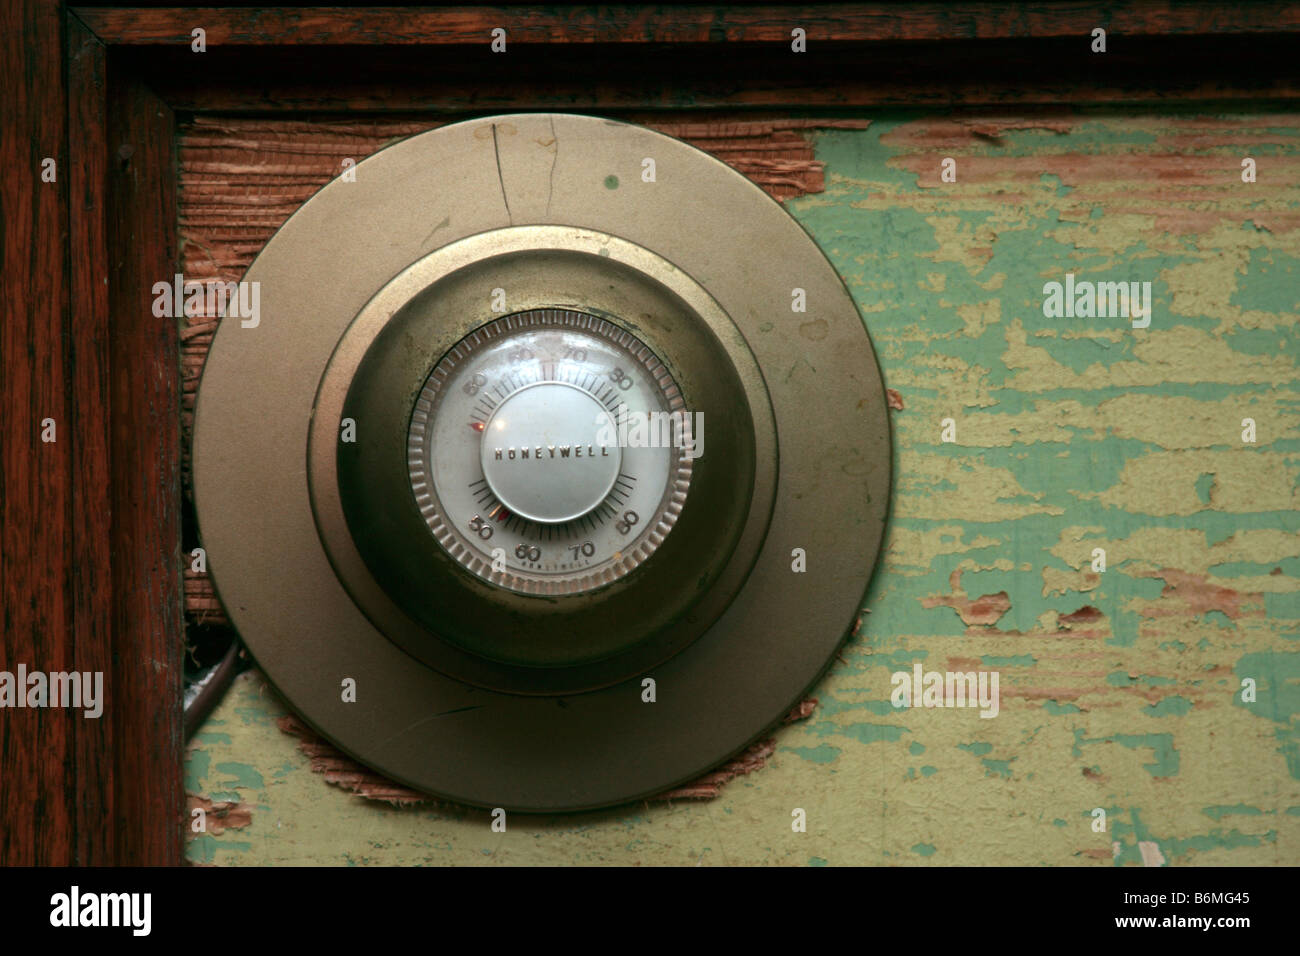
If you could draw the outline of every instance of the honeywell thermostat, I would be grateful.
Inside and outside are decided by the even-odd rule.
[[[274,235],[244,277],[260,285],[260,323],[221,323],[199,387],[193,455],[196,511],[214,582],[232,621],[270,680],[310,725],[356,759],[409,786],[462,803],[537,812],[594,808],[652,795],[692,779],[733,755],[785,715],[827,667],[858,613],[881,543],[890,489],[891,447],[884,389],[870,340],[849,293],[821,251],[779,204],[722,162],[671,137],[634,125],[574,114],[496,116],[447,126],[388,146],[315,194]]]

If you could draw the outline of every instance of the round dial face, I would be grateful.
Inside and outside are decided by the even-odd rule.
[[[450,555],[482,579],[522,593],[561,594],[594,589],[628,574],[649,557],[672,528],[688,493],[692,461],[698,446],[678,388],[663,363],[640,339],[613,323],[585,313],[556,309],[541,309],[504,317],[477,329],[452,347],[430,373],[415,405],[408,433],[408,462],[413,495],[432,533]]]

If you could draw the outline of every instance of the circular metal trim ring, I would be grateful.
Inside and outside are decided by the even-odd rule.
[[[309,435],[308,482],[317,528],[337,578],[378,629],[411,656],[445,674],[487,688],[520,694],[575,694],[622,682],[655,666],[693,641],[724,611],[747,578],[766,535],[775,497],[778,459],[775,424],[761,372],[742,335],[709,293],[670,263],[634,243],[586,228],[531,225],[491,230],[449,243],[411,264],[377,292],[343,333],[321,378]],[[659,563],[643,565],[633,590],[631,576],[610,583],[599,595],[538,596],[510,594],[477,578],[465,582],[476,595],[474,613],[484,633],[433,641],[418,619],[440,634],[472,595],[452,586],[457,566],[438,600],[437,621],[428,620],[377,579],[346,519],[341,485],[344,463],[336,428],[385,337],[424,382],[428,368],[466,333],[485,321],[482,293],[508,280],[515,303],[532,310],[560,300],[602,316],[618,316],[667,363],[678,387],[704,393],[727,381],[745,413],[728,417],[745,432],[715,434],[709,448],[728,450],[693,462],[691,501],[679,516],[679,525],[700,524],[707,488],[727,481],[752,483],[752,496],[733,483],[731,492],[744,507],[738,530],[716,534],[717,546],[709,555],[681,555],[693,533],[683,525],[661,544]],[[518,669],[519,661],[502,644],[516,644],[518,619],[530,637],[554,636],[557,623],[570,633],[581,625],[582,644],[604,643],[568,666]],[[420,385],[414,385],[409,402],[401,386],[410,374],[373,383],[368,398],[378,401],[384,419],[405,419]],[[432,548],[431,561],[452,560],[420,524],[414,536],[384,543],[406,549]],[[613,611],[644,612],[636,630],[659,635],[629,645]],[[359,448],[374,431],[377,410],[354,409],[358,421],[369,421],[352,449]],[[718,414],[718,399],[699,394],[688,404]],[[701,359],[711,352],[714,363],[711,383],[699,382]],[[401,486],[390,484],[394,496],[407,497],[405,453],[400,456]],[[661,589],[685,579],[698,586],[666,596]],[[684,615],[665,631],[665,613],[676,608]],[[402,397],[396,404],[375,393],[395,388]],[[713,583],[701,593],[697,573]],[[403,422],[396,430],[405,444],[408,429]],[[748,460],[744,475],[727,475]],[[429,590],[411,581],[411,590],[422,595]],[[683,308],[696,319],[687,325]]]
[[[262,283],[262,322],[254,330],[223,322],[216,335],[198,397],[194,454],[196,505],[214,579],[232,620],[272,682],[315,728],[350,754],[407,784],[464,803],[538,811],[594,808],[650,795],[692,778],[730,756],[779,719],[824,671],[858,610],[882,539],[889,492],[891,445],[883,385],[871,346],[848,291],[820,250],[776,202],[723,163],[683,143],[638,126],[579,116],[528,113],[458,123],[390,146],[356,166],[356,182],[333,181],[311,199],[276,233],[244,278]],[[461,684],[413,661],[373,627],[335,579],[313,524],[304,463],[313,398],[336,341],[376,290],[434,246],[489,230],[527,223],[576,225],[620,236],[666,258],[704,287],[735,322],[764,372],[780,439],[779,489],[765,545],[745,586],[723,615],[690,647],[654,669],[658,701],[643,704],[637,680],[565,698],[515,696]],[[640,183],[641,160],[656,158],[658,183]],[[791,289],[804,289],[809,313],[791,315]],[[808,573],[791,573],[793,548],[805,549]],[[341,701],[340,680],[356,680],[356,702]],[[742,240],[762,236],[757,250]]]

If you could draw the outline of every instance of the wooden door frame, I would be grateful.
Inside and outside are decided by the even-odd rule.
[[[181,600],[180,381],[177,323],[151,314],[151,287],[177,269],[176,123],[181,112],[346,112],[479,113],[542,108],[587,111],[854,111],[882,107],[1058,109],[1069,103],[1277,104],[1293,108],[1300,95],[1300,72],[1287,51],[1300,29],[1300,9],[1289,3],[1214,5],[1129,0],[1089,10],[1077,3],[980,5],[961,2],[648,7],[206,8],[79,6],[52,0],[9,0],[0,14],[0,50],[11,71],[4,100],[4,324],[0,331],[0,594],[4,615],[1,669],[102,671],[108,700],[98,721],[63,709],[0,710],[0,864],[176,864],[182,861],[183,808],[181,706],[184,630]],[[504,28],[513,58],[489,60],[494,28]],[[1097,27],[1107,30],[1110,51],[1102,58],[1087,51],[1088,38]],[[794,56],[789,46],[793,27],[805,29],[809,53]],[[205,29],[206,54],[190,49],[196,27]],[[54,418],[56,441],[42,441],[43,421]],[[44,159],[55,160],[55,181],[41,180]]]

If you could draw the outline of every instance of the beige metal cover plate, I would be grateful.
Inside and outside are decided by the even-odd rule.
[[[857,613],[879,551],[889,497],[891,448],[884,390],[872,347],[850,295],[818,247],[779,205],[741,175],[694,147],[642,127],[574,114],[519,114],[461,122],[391,145],[355,167],[355,181],[334,180],[300,208],[270,240],[243,280],[260,283],[261,321],[254,329],[225,321],[215,337],[199,390],[194,448],[195,494],[203,545],[227,613],[270,680],[316,730],[361,761],[412,787],[468,804],[539,811],[593,808],[645,797],[691,779],[731,756],[782,717],[826,668]],[[339,533],[332,475],[364,487],[337,449],[312,431],[333,433],[349,379],[348,350],[365,344],[367,322],[377,330],[428,284],[509,248],[528,273],[530,245],[604,245],[593,253],[692,304],[701,344],[680,352],[680,332],[643,314],[626,326],[656,347],[689,396],[709,395],[710,367],[735,369],[718,415],[744,408],[745,433],[730,462],[706,445],[691,486],[725,488],[742,461],[751,487],[737,526],[715,528],[724,553],[700,556],[706,588],[651,651],[634,648],[620,672],[591,672],[569,687],[560,668],[486,664],[403,623],[383,631],[375,622],[399,619],[368,577],[376,562],[357,562]],[[657,552],[610,588],[627,628],[669,589],[672,532]],[[460,580],[457,612],[472,619],[474,594],[526,631],[532,618],[555,629],[556,605]],[[469,311],[462,328],[427,325],[430,341],[412,346],[427,375],[440,345],[500,316]],[[584,302],[544,301],[546,269],[537,267],[527,308],[585,308]],[[701,504],[679,548],[707,549],[708,513]],[[595,591],[576,604],[574,620],[597,620],[605,592]],[[400,405],[401,390],[384,399],[379,385],[369,409]],[[405,436],[410,409],[387,424]],[[807,313],[791,311],[795,289],[801,289]],[[623,293],[613,280],[603,285],[612,303]],[[655,680],[654,702],[643,699],[645,678]],[[794,571],[795,548],[805,554],[806,571]],[[355,701],[340,692],[345,680],[355,681]],[[643,180],[646,159],[654,160],[654,181]]]

